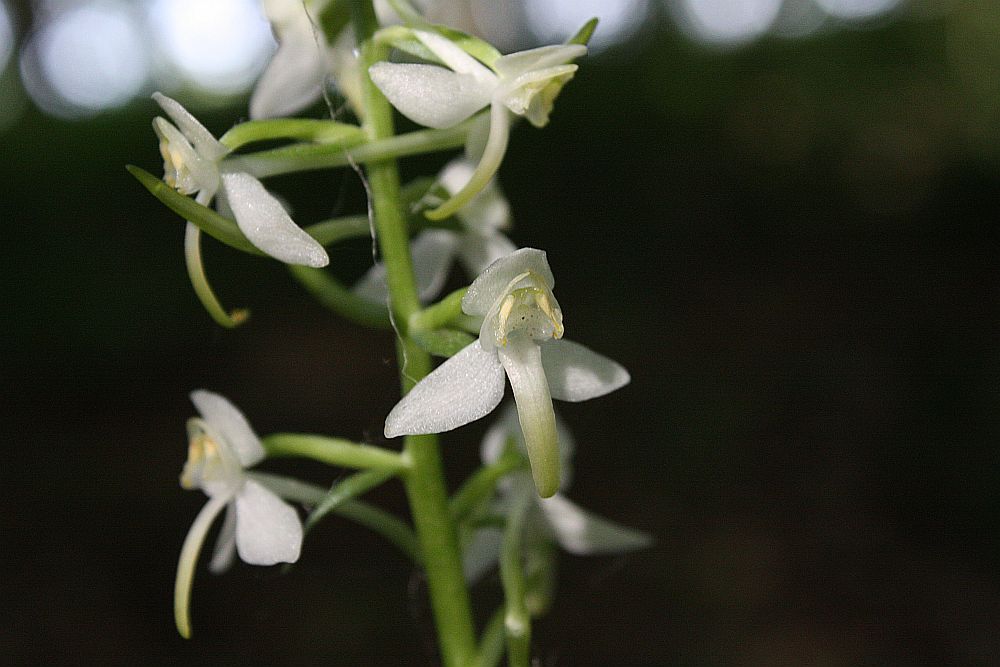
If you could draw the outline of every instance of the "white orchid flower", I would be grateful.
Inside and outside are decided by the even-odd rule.
[[[469,276],[477,276],[496,260],[513,252],[517,247],[502,233],[511,226],[510,207],[495,178],[455,215],[463,229],[458,231],[440,229],[426,230],[416,235],[410,246],[419,298],[425,302],[437,296],[443,288],[453,261],[457,258]],[[362,298],[377,303],[385,303],[388,298],[386,270],[382,263],[376,263],[354,286],[353,291]],[[459,191],[469,179],[475,167],[468,158],[459,158],[446,165],[437,181],[451,196]]]
[[[494,513],[505,515],[514,504],[519,494],[526,494],[532,498],[524,526],[525,536],[524,547],[527,552],[538,551],[539,559],[545,556],[547,544],[555,541],[564,550],[575,555],[596,555],[621,553],[648,547],[652,540],[646,533],[620,525],[586,511],[574,504],[563,495],[570,485],[572,457],[575,449],[574,438],[558,417],[555,424],[559,435],[559,453],[563,474],[559,492],[547,499],[538,498],[522,473],[515,473],[498,484],[499,495],[490,507]],[[478,529],[463,551],[463,569],[468,581],[474,582],[496,563],[503,532],[495,528]],[[497,463],[512,438],[521,452],[526,451],[526,444],[514,410],[508,407],[501,418],[487,431],[482,442],[481,455],[483,464]]]
[[[191,399],[202,416],[188,421],[189,447],[188,458],[181,476],[181,486],[187,489],[201,488],[209,498],[189,530],[180,554],[175,585],[175,620],[181,636],[190,637],[189,602],[195,567],[200,550],[212,522],[225,507],[227,512],[210,565],[212,572],[221,572],[230,566],[235,550],[243,561],[257,566],[298,561],[304,531],[295,509],[259,483],[247,477],[245,469],[261,461],[265,455],[264,448],[243,414],[224,397],[204,390],[198,390],[191,393]]]
[[[255,86],[250,99],[249,112],[252,119],[289,116],[305,109],[321,99],[325,85],[334,84],[357,115],[363,111],[361,70],[358,66],[358,45],[351,25],[346,25],[329,43],[320,23],[321,14],[330,4],[330,0],[262,0],[263,8],[279,46]],[[376,0],[374,6],[379,25],[399,24],[400,20],[386,0]]]
[[[511,383],[536,487],[542,497],[552,496],[559,488],[560,473],[557,432],[551,398],[575,402],[604,395],[629,383],[629,373],[617,363],[578,344],[563,339],[562,312],[551,290],[555,282],[543,251],[525,247],[492,263],[470,286],[461,304],[465,314],[484,317],[479,337],[419,382],[393,409],[386,419],[385,434],[388,438],[411,434],[437,433],[454,429],[484,416],[494,410],[504,396],[505,374]]]
[[[328,48],[322,30],[314,26],[314,20],[309,13],[309,8],[303,0],[262,0],[263,9],[278,42],[278,47],[254,88],[249,105],[249,112],[252,119],[288,116],[306,108],[320,99],[328,69]]]
[[[487,106],[491,108],[489,134],[482,158],[469,181],[449,200],[427,215],[435,220],[447,217],[463,206],[488,183],[500,166],[508,143],[511,113],[524,117],[537,127],[546,126],[555,99],[564,84],[571,79],[577,68],[571,61],[585,54],[588,48],[579,44],[547,46],[502,56],[489,69],[444,36],[414,29],[414,34],[446,67],[424,64],[379,62],[368,68],[371,79],[391,103],[405,116],[419,124],[434,128],[452,127]]]
[[[160,141],[160,151],[164,161],[164,181],[183,194],[196,194],[197,203],[207,205],[220,191],[233,215],[239,228],[252,244],[267,254],[285,263],[321,267],[329,263],[328,255],[322,246],[293,222],[277,198],[270,194],[257,179],[248,173],[219,171],[220,160],[230,151],[178,102],[157,92],[152,97],[170,118],[173,124],[161,117],[154,118],[154,129]]]

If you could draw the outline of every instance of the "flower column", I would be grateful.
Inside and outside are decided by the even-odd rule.
[[[454,527],[449,517],[446,492],[436,435],[412,435],[405,438],[404,455],[410,459],[411,469],[405,479],[406,489],[422,550],[430,595],[443,661],[447,665],[468,665],[473,661],[476,649],[468,592],[462,573],[461,559]],[[370,163],[367,170],[378,242],[387,273],[391,309],[399,334],[397,353],[403,392],[409,391],[413,384],[431,371],[430,356],[411,341],[407,331],[409,318],[420,308],[409,249],[407,228],[400,202],[398,170],[394,159]],[[377,24],[371,0],[356,0],[353,5],[355,33],[361,46],[360,66],[364,83],[363,126],[371,140],[386,139],[394,134],[392,108],[367,75],[369,66],[388,57],[388,48],[377,46],[371,38]]]

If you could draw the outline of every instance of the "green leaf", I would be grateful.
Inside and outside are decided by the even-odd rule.
[[[574,36],[567,40],[566,44],[577,44],[586,46],[589,42],[598,24],[599,19],[596,16],[585,23],[577,32]]]
[[[152,194],[164,204],[184,219],[196,225],[206,233],[220,241],[238,250],[259,256],[266,255],[250,243],[239,229],[235,222],[219,214],[212,209],[197,203],[193,199],[181,194],[148,172],[133,165],[127,165],[126,169]]]

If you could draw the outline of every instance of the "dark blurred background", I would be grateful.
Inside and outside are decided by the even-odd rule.
[[[721,665],[998,664],[1000,652],[1000,501],[1000,298],[1000,6],[992,0],[614,0],[572,3],[540,0],[526,5],[477,1],[461,9],[507,51],[560,40],[592,13],[604,19],[594,50],[560,98],[548,129],[517,128],[501,177],[515,213],[515,241],[548,250],[569,336],[623,362],[634,374],[630,386],[601,400],[559,407],[579,442],[572,499],[589,509],[657,536],[653,549],[619,558],[562,558],[556,611],[535,626],[536,652],[543,665]],[[364,332],[324,311],[299,290],[281,266],[206,243],[206,263],[225,305],[251,307],[251,322],[236,331],[220,330],[202,311],[185,277],[181,223],[124,172],[128,162],[161,174],[148,94],[157,88],[177,97],[218,134],[246,116],[246,94],[274,45],[252,0],[42,1],[0,2],[0,136],[4,259],[2,365],[6,441],[0,484],[7,498],[1,526],[0,653],[12,663],[193,664],[430,664],[431,625],[421,582],[404,560],[373,535],[337,519],[316,528],[291,572],[238,565],[223,577],[199,569],[193,597],[194,639],[184,642],[172,627],[172,583],[179,545],[205,496],[179,489],[190,390],[203,386],[230,396],[263,434],[281,430],[333,433],[381,444],[382,419],[397,397],[391,336]],[[358,210],[362,191],[353,173],[340,171],[272,180],[303,223]],[[456,486],[475,465],[486,420],[444,438],[450,482]],[[362,243],[333,251],[333,271],[347,281],[362,273],[370,256]],[[285,463],[268,467],[328,485],[339,472]],[[398,484],[375,492],[375,502],[405,512]],[[445,157],[406,160],[407,175],[432,173]],[[495,578],[477,588],[484,617],[496,596]]]

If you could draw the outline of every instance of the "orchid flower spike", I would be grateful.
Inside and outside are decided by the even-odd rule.
[[[551,398],[576,402],[604,395],[629,383],[629,374],[621,365],[578,344],[563,339],[562,311],[552,292],[554,279],[543,251],[525,247],[492,263],[470,286],[461,304],[465,314],[484,317],[479,337],[414,386],[389,413],[385,426],[386,437],[449,431],[491,413],[503,398],[506,377],[510,379],[536,488],[542,497],[550,497],[559,489],[560,473],[557,432]]]
[[[411,247],[415,277],[419,298],[425,302],[436,297],[444,286],[453,261],[457,258],[469,276],[477,276],[496,260],[513,252],[517,248],[503,232],[511,227],[510,207],[495,178],[455,215],[462,227],[461,231],[435,229],[423,231],[414,237]],[[386,303],[388,296],[386,269],[382,263],[377,263],[354,285],[353,292],[366,300],[378,303]],[[466,158],[458,158],[445,166],[438,178],[438,182],[450,196],[459,191],[472,175],[475,165]]]
[[[212,136],[205,127],[178,102],[158,92],[152,96],[174,123],[160,117],[154,118],[153,125],[160,142],[160,151],[164,161],[164,181],[183,194],[196,194],[197,203],[207,206],[220,190],[232,212],[239,228],[252,244],[267,254],[285,263],[321,267],[329,263],[328,255],[322,246],[293,222],[279,201],[265,189],[259,180],[248,173],[220,171],[220,161],[230,150]]]
[[[278,47],[254,88],[249,105],[249,112],[252,119],[289,116],[308,107],[320,99],[328,68],[328,49],[323,31],[314,25],[314,21],[309,12],[309,3],[298,0],[263,0],[263,9],[278,42]]]
[[[575,555],[596,555],[622,553],[647,547],[653,541],[648,534],[613,522],[586,511],[571,502],[563,495],[570,485],[572,457],[575,449],[574,439],[562,421],[557,416],[556,425],[559,436],[559,456],[562,462],[563,476],[559,492],[547,499],[537,498],[523,472],[516,472],[501,481],[498,486],[499,493],[491,508],[494,513],[504,515],[515,505],[516,495],[525,494],[534,498],[524,524],[526,561],[543,560],[547,545],[554,541],[564,550]],[[463,569],[469,582],[475,582],[497,561],[502,532],[495,528],[484,528],[478,530],[463,552]],[[481,459],[485,465],[496,464],[512,439],[521,453],[526,452],[526,444],[514,410],[508,406],[501,417],[485,434],[481,448]]]
[[[489,135],[482,158],[469,181],[445,203],[425,215],[432,219],[442,219],[453,214],[487,185],[500,166],[508,143],[511,113],[525,117],[536,127],[546,126],[555,99],[563,86],[572,78],[578,66],[570,62],[588,52],[585,46],[577,44],[547,46],[502,56],[488,67],[478,61],[450,40],[436,33],[414,30],[414,36],[448,68],[424,64],[379,62],[368,68],[371,79],[391,103],[405,116],[419,124],[434,128],[447,128],[455,125],[487,106],[491,108]]]
[[[181,476],[181,486],[186,489],[200,488],[210,498],[189,529],[180,554],[175,584],[175,620],[179,633],[186,638],[190,637],[189,601],[196,562],[209,528],[224,507],[227,511],[210,565],[212,572],[221,572],[230,567],[235,550],[243,561],[257,566],[298,561],[304,531],[295,509],[259,483],[249,478],[245,470],[265,457],[264,447],[242,413],[223,396],[199,389],[191,393],[191,399],[202,416],[188,421],[189,446],[188,457]]]

